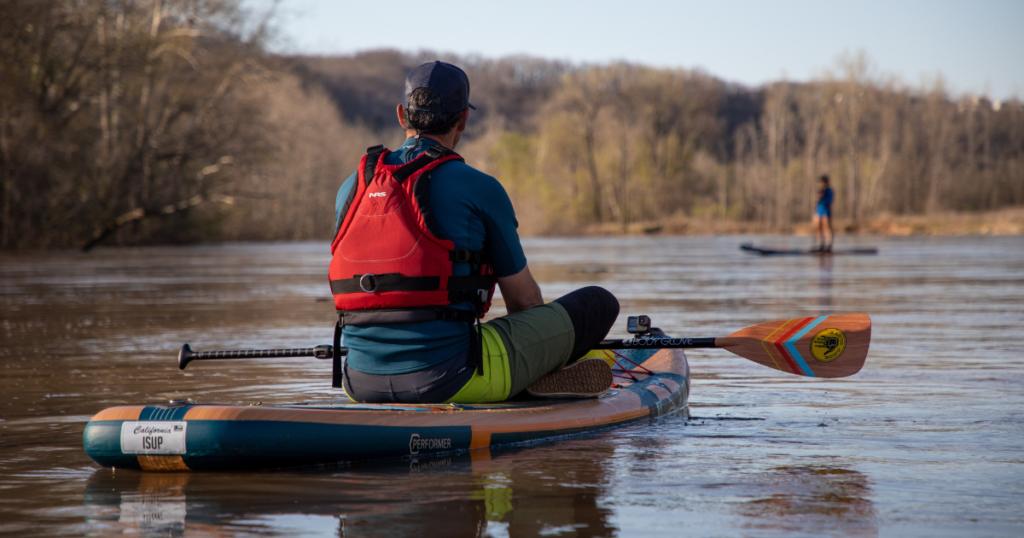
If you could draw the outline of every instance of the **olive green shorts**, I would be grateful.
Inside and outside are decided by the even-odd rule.
[[[564,308],[559,304],[553,302],[518,312],[486,322],[481,326],[483,337],[483,375],[475,375],[448,401],[454,403],[482,403],[503,401],[521,392],[534,381],[542,376],[563,366],[569,360],[574,344],[575,336],[572,322]]]

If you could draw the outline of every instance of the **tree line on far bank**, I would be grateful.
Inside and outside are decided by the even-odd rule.
[[[393,106],[402,99],[404,72],[435,54],[374,51],[338,57],[281,57],[265,52],[266,24],[230,0],[173,0],[142,2],[0,0],[0,247],[24,248],[238,239],[327,239],[333,230],[334,194],[367,145],[401,143]],[[926,214],[939,211],[977,211],[1024,204],[1024,107],[1021,102],[950,96],[939,82],[920,90],[874,75],[862,56],[842,58],[833,74],[808,83],[776,83],[757,88],[739,87],[702,72],[621,63],[581,66],[527,57],[492,59],[442,57],[463,66],[470,75],[475,112],[460,152],[473,164],[502,180],[512,196],[525,233],[573,233],[597,226],[626,230],[687,217],[751,223],[764,230],[784,230],[809,216],[819,174],[828,173],[837,192],[836,214],[853,225],[881,214]]]

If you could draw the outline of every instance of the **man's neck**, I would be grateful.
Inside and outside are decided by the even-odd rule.
[[[448,149],[454,150],[455,142],[455,135],[454,131],[445,135],[423,134],[419,134],[414,130],[406,130],[406,137],[409,138],[418,137],[422,139],[429,139],[434,141]]]

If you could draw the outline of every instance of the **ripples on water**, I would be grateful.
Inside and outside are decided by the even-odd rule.
[[[1024,320],[1024,238],[861,240],[882,247],[877,257],[753,258],[736,250],[744,238],[537,239],[526,242],[531,265],[549,299],[589,282],[604,285],[620,296],[626,313],[646,313],[673,334],[719,336],[751,323],[827,311],[867,311],[874,319],[872,350],[865,370],[850,380],[810,380],[782,374],[715,350],[689,353],[694,373],[690,421],[676,415],[578,439],[510,452],[313,472],[154,474],[97,469],[81,451],[81,428],[91,414],[106,406],[191,397],[201,402],[272,403],[331,399],[328,364],[311,360],[201,364],[180,373],[173,358],[186,340],[198,349],[326,344],[333,318],[325,278],[324,244],[271,244],[102,250],[91,253],[0,254],[0,333],[3,337],[0,421],[0,533],[102,535],[139,531],[158,534],[421,535],[876,535],[1020,535],[1024,530],[1024,381],[1020,335]],[[797,244],[785,238],[758,238],[758,243]]]

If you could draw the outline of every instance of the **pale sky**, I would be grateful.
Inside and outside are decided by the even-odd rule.
[[[832,0],[706,0],[702,1],[600,0],[585,2],[522,0],[503,1],[393,0],[383,2],[340,0],[281,0],[277,8],[279,37],[272,48],[283,53],[342,54],[376,48],[395,48],[408,51],[429,50],[496,57],[518,54],[589,63],[625,60],[660,67],[698,68],[728,81],[754,85],[776,80],[807,80],[835,67],[837,58],[845,52],[865,51],[879,76],[893,76],[916,88],[942,74],[953,94],[980,93],[1003,99],[1013,96],[1024,98],[1024,0],[878,0],[841,2]],[[244,0],[255,9],[266,9],[271,0]]]

